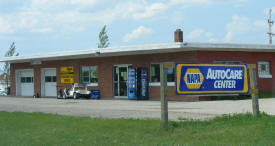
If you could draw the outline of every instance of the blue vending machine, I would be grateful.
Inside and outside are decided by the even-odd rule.
[[[146,68],[138,68],[136,69],[137,73],[137,79],[136,77],[137,83],[137,96],[139,100],[147,100],[148,98],[148,69]]]
[[[136,98],[136,69],[129,67],[128,70],[128,99],[133,100],[137,99]]]

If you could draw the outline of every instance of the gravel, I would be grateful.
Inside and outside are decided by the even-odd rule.
[[[152,119],[160,119],[160,101],[142,101],[120,100],[81,100],[68,99],[38,98],[8,97],[1,96],[0,99],[0,111],[17,112],[26,112],[30,113],[35,112],[39,112],[57,114],[63,115],[82,116],[94,118],[94,117],[107,118],[125,118],[144,119],[148,118]],[[204,101],[194,102],[172,101],[168,101],[169,113],[169,120],[173,120],[175,121],[187,119],[195,119],[204,120],[208,119],[225,114],[243,113],[252,112],[252,100],[227,100],[225,101]],[[268,99],[260,99],[259,102],[260,107],[260,111],[271,115],[275,115],[275,98]]]

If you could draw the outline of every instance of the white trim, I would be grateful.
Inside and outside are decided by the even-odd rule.
[[[43,61],[56,60],[77,59],[82,58],[93,58],[98,57],[115,56],[132,55],[143,54],[166,53],[178,52],[193,51],[236,51],[259,52],[275,52],[275,45],[268,45],[260,44],[262,45],[252,44],[240,44],[218,43],[200,43],[192,42],[194,43],[185,42],[183,43],[179,42],[177,43],[165,43],[159,44],[141,45],[131,46],[111,47],[105,48],[100,50],[100,54],[98,54],[98,48],[91,48],[91,49],[67,51],[47,53],[33,54],[26,56],[20,56],[6,57],[0,58],[0,62],[7,62],[14,63],[25,62],[29,62],[35,59],[40,59],[43,63]]]
[[[112,66],[121,67],[128,67],[133,65],[131,64],[115,64]],[[128,69],[127,68],[127,70],[128,70]]]
[[[149,82],[149,86],[160,86],[160,82]]]
[[[160,82],[151,82],[150,81],[149,86],[160,86]],[[167,82],[167,86],[175,86],[175,82]]]
[[[270,74],[259,74],[259,78],[272,78],[272,75]]]
[[[167,82],[167,86],[175,86],[175,82]]]
[[[98,86],[98,83],[89,83],[86,85],[91,87],[94,86]]]

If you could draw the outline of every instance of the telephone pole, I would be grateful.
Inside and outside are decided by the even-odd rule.
[[[269,35],[269,44],[272,44],[272,36],[275,35],[275,34],[273,34],[271,29],[274,22],[274,20],[273,22],[271,18],[272,10],[271,8],[269,11],[269,17],[268,21],[269,29],[267,34]]]

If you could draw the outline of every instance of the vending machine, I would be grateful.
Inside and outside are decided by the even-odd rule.
[[[128,99],[133,100],[137,99],[136,98],[136,69],[131,67],[129,67],[128,70]]]
[[[139,67],[135,68],[129,67],[128,70],[128,98],[131,100],[147,100],[148,98],[148,69],[146,68]]]
[[[142,100],[147,100],[148,98],[148,69],[146,68],[136,68],[136,81],[137,87],[136,89],[137,99]]]

